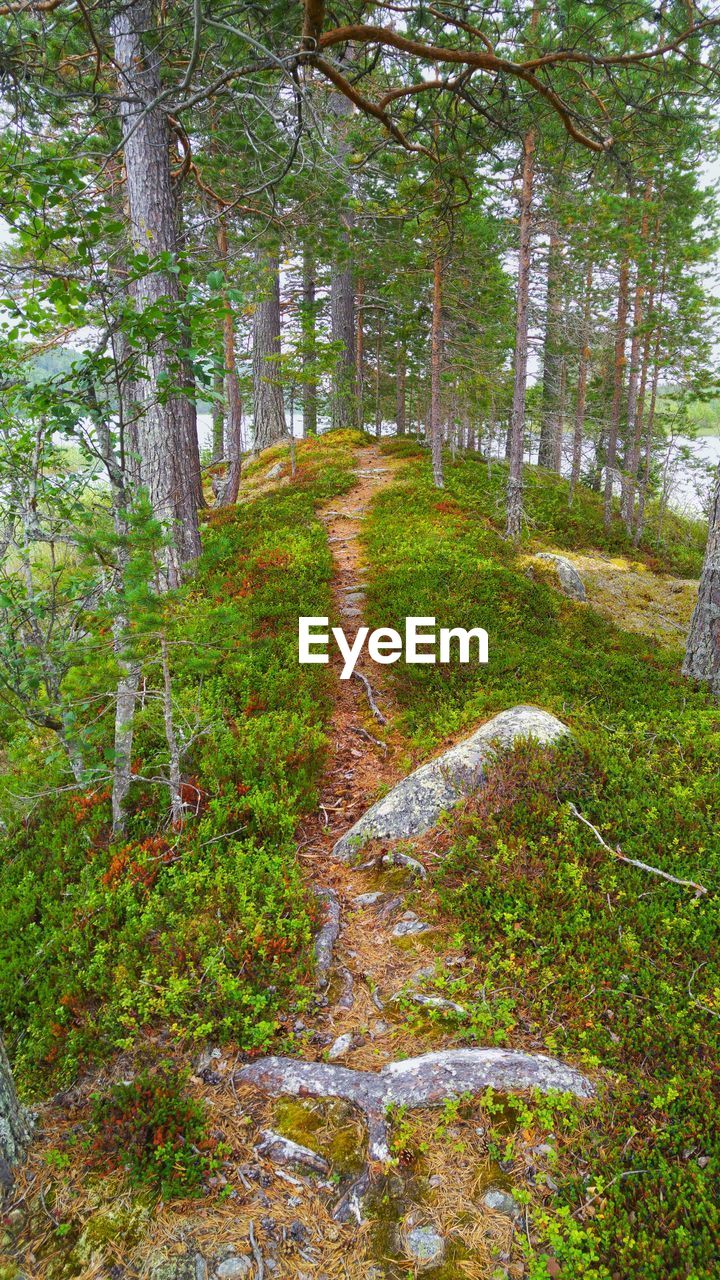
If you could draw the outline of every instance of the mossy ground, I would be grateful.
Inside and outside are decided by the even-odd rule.
[[[601,1099],[582,1119],[560,1165],[558,1194],[536,1214],[566,1275],[601,1277],[710,1277],[717,1274],[720,1092],[717,1075],[717,1019],[720,1013],[718,890],[720,886],[719,774],[720,711],[703,690],[695,690],[680,676],[681,637],[656,637],[651,609],[629,629],[593,608],[591,579],[588,606],[568,602],[544,581],[527,577],[524,551],[546,545],[581,553],[603,545],[607,555],[632,555],[619,528],[603,543],[599,500],[583,490],[569,510],[561,482],[540,472],[529,472],[526,494],[531,535],[517,553],[501,540],[503,469],[466,459],[447,467],[445,493],[434,491],[425,459],[410,463],[399,484],[378,497],[366,534],[374,574],[369,586],[368,621],[401,627],[407,613],[433,615],[441,626],[485,625],[491,640],[487,667],[396,667],[393,687],[419,758],[508,705],[531,701],[555,713],[573,729],[575,744],[546,754],[525,747],[498,762],[487,787],[424,843],[434,875],[436,914],[466,953],[467,963],[434,987],[469,1008],[472,1025],[458,1027],[457,1038],[557,1052],[599,1071]],[[677,538],[633,570],[653,604],[672,610],[673,578],[653,576],[653,568],[685,573],[697,568],[694,533],[677,524]],[[574,815],[570,801],[623,853],[708,887],[701,897],[616,861]],[[539,1260],[528,1274],[546,1275]]]
[[[470,458],[447,463],[446,491],[433,490],[427,456],[410,440],[382,445],[408,464],[376,500],[365,529],[370,576],[365,622],[402,628],[407,614],[433,614],[441,625],[485,625],[491,638],[488,667],[390,668],[399,763],[405,770],[501,709],[524,700],[544,706],[570,724],[575,741],[548,754],[526,747],[498,760],[484,791],[408,851],[426,861],[432,877],[407,903],[439,927],[427,948],[393,949],[402,983],[414,964],[433,969],[418,989],[443,994],[468,1010],[461,1019],[398,1000],[390,1045],[502,1044],[560,1054],[586,1066],[598,1083],[598,1100],[583,1109],[563,1099],[480,1099],[454,1110],[393,1118],[393,1155],[423,1221],[436,1223],[450,1241],[441,1280],[483,1280],[495,1274],[599,1280],[709,1280],[717,1274],[720,1158],[716,1034],[720,1003],[717,897],[720,715],[714,703],[681,679],[679,640],[627,628],[592,605],[577,606],[526,572],[526,553],[544,546],[595,559],[646,581],[652,608],[638,610],[644,624],[676,580],[699,571],[699,530],[668,519],[664,546],[629,547],[619,520],[606,538],[597,496],[582,488],[569,509],[564,483],[531,468],[527,475],[528,528],[517,552],[502,539],[504,467]],[[307,1000],[314,907],[299,875],[294,838],[298,817],[315,803],[331,689],[324,669],[295,663],[297,615],[329,612],[331,561],[316,506],[351,487],[353,453],[365,439],[347,432],[298,445],[296,480],[265,491],[265,458],[247,480],[259,496],[209,520],[205,554],[195,580],[173,606],[177,683],[182,705],[210,725],[192,763],[205,800],[166,859],[153,844],[159,824],[158,799],[138,793],[126,850],[108,840],[107,795],[84,795],[81,810],[55,794],[18,813],[14,795],[46,789],[55,776],[45,741],[19,735],[7,744],[14,781],[2,800],[10,824],[0,885],[0,904],[7,913],[0,979],[0,1012],[24,1084],[69,1079],[95,1059],[109,1060],[92,1087],[101,1088],[168,1053],[193,1062],[198,1040],[226,1041],[218,1085],[192,1080],[228,1155],[205,1201],[148,1206],[122,1176],[87,1173],[88,1079],[45,1111],[26,1177],[21,1219],[6,1241],[41,1276],[94,1276],[113,1264],[141,1266],[151,1250],[247,1244],[246,1176],[259,1126],[278,1127],[330,1156],[336,1180],[346,1179],[362,1154],[364,1138],[354,1120],[313,1104],[266,1104],[236,1096],[229,1082],[237,1048],[258,1053],[267,1043],[301,1053],[309,1032],[293,1036],[290,1023]],[[366,1277],[370,1258],[395,1280],[412,1274],[402,1251],[408,1206],[389,1182],[374,1221],[360,1231],[333,1224],[327,1199],[308,1189],[289,1207],[290,1189],[267,1170],[259,1183],[278,1222],[302,1219],[331,1279]],[[574,815],[570,801],[626,854],[708,886],[703,898],[616,861]],[[480,1207],[487,1185],[512,1187],[522,1207],[520,1231]],[[283,1274],[296,1279],[309,1267],[298,1251],[282,1253]],[[144,752],[157,749],[150,720],[139,736]],[[369,1042],[354,1065],[377,1065]]]

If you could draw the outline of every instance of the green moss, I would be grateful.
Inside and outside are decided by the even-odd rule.
[[[481,792],[436,832],[435,906],[470,959],[450,993],[471,1015],[455,1032],[460,1042],[537,1048],[602,1071],[601,1100],[580,1112],[543,1116],[544,1131],[571,1134],[552,1173],[560,1188],[548,1208],[534,1210],[536,1222],[569,1276],[627,1280],[709,1280],[715,1273],[720,1222],[716,1197],[720,1166],[720,1105],[716,1034],[720,980],[720,927],[714,893],[720,883],[719,775],[720,713],[708,696],[681,679],[678,653],[613,623],[589,606],[579,609],[525,572],[523,559],[500,536],[505,467],[468,460],[448,466],[443,495],[432,488],[427,460],[407,465],[404,485],[380,493],[373,506],[366,537],[371,564],[367,622],[401,629],[408,614],[434,615],[441,626],[485,625],[490,635],[488,666],[394,667],[393,690],[406,729],[426,757],[451,734],[463,734],[502,709],[523,702],[544,706],[570,725],[576,740],[549,752],[525,746],[499,759]],[[622,555],[628,543],[618,521],[606,537],[597,496],[583,489],[568,508],[565,482],[529,468],[525,492],[534,541],[578,549],[592,545]],[[698,570],[701,529],[673,518],[663,546],[640,549],[647,565],[686,574]],[[617,861],[575,816],[569,801],[629,856],[709,887],[703,898]],[[500,1160],[515,1137],[512,1117],[495,1116],[491,1156]],[[594,1217],[582,1208],[593,1193]]]
[[[320,1154],[331,1163],[333,1172],[341,1177],[357,1177],[365,1166],[367,1147],[367,1134],[363,1120],[350,1105],[337,1099],[321,1099],[310,1102],[290,1098],[280,1100],[275,1106],[274,1127],[284,1136]]]

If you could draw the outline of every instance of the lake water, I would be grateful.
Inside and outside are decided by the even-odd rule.
[[[690,516],[700,516],[705,513],[720,461],[720,436],[691,438],[677,436],[668,445],[666,456],[661,462],[665,470],[670,506],[681,513]],[[210,447],[212,432],[210,414],[198,414],[198,429],[201,447]],[[569,436],[565,440],[563,471],[569,473],[572,442]],[[527,460],[534,462],[537,456],[537,441],[531,445]],[[299,413],[296,418],[295,429],[297,437],[302,436],[302,423]],[[394,430],[393,424],[384,424],[383,434],[392,434]]]

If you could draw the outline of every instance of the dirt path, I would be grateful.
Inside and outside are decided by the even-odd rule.
[[[394,727],[391,683],[381,668],[364,658],[355,667],[370,683],[379,709],[388,719],[383,726],[375,719],[363,684],[358,679],[340,680],[340,659],[335,659],[336,688],[334,709],[328,729],[329,748],[317,816],[304,824],[299,835],[300,858],[313,887],[331,889],[340,905],[340,932],[335,947],[327,1002],[314,1029],[313,1046],[308,1045],[305,1056],[319,1058],[341,1037],[352,1037],[335,1060],[357,1068],[378,1068],[403,1053],[416,1053],[429,1047],[443,1047],[447,1038],[441,1035],[419,1036],[395,1024],[386,1004],[418,971],[430,968],[441,937],[437,930],[416,938],[393,939],[392,932],[407,908],[407,896],[415,890],[413,875],[399,868],[355,870],[330,856],[335,842],[379,796],[408,772],[404,740]],[[345,497],[333,499],[319,514],[325,522],[334,563],[333,602],[339,621],[349,638],[364,624],[366,567],[361,537],[363,520],[376,493],[389,484],[400,465],[373,446],[357,452],[358,482]],[[357,901],[372,894],[374,901]]]

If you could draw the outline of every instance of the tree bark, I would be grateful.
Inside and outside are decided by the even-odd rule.
[[[561,409],[563,365],[564,361],[562,336],[563,322],[562,272],[562,244],[555,224],[551,226],[547,268],[547,287],[545,329],[543,353],[542,414],[538,459],[538,464],[559,473],[561,469],[562,447],[562,413]]]
[[[364,391],[365,372],[364,351],[364,305],[365,287],[363,278],[359,277],[356,284],[354,304],[355,308],[355,350],[354,355],[356,411],[357,421],[356,425],[362,430],[365,422]]]
[[[224,393],[226,410],[224,428],[224,441],[228,467],[224,482],[218,496],[217,505],[222,506],[233,505],[237,500],[241,477],[242,455],[242,402],[236,364],[234,319],[232,309],[226,294],[223,294],[223,337]],[[219,258],[226,272],[228,256],[227,224],[224,217],[220,217],[217,223],[217,243]]]
[[[629,264],[626,256],[621,264],[619,278],[617,314],[613,369],[613,393],[608,438],[607,456],[605,462],[604,509],[604,527],[609,530],[612,523],[612,503],[614,482],[617,459],[617,450],[624,383],[626,334],[629,305],[628,291],[629,277]]]
[[[522,473],[523,467],[528,348],[529,290],[530,283],[532,208],[534,173],[535,130],[531,128],[523,139],[523,164],[520,203],[519,254],[515,338],[513,396],[510,429],[508,435],[508,450],[509,471],[507,495],[506,536],[514,540],[520,537],[522,522]]]
[[[254,436],[253,451],[257,453],[288,436],[281,379],[281,330],[279,260],[276,252],[265,255],[259,248],[256,254],[256,263],[264,278],[261,288],[262,296],[255,306],[252,331],[253,351],[253,390]]]
[[[644,531],[645,511],[652,460],[652,446],[660,370],[661,331],[658,327],[655,339],[653,359],[653,370],[649,411],[645,431],[645,454],[642,480],[639,488],[635,530],[633,537],[633,545],[638,547]]]
[[[168,755],[168,785],[170,796],[171,819],[174,828],[178,829],[183,825],[184,805],[182,796],[181,749],[175,730],[172,691],[172,684],[167,641],[163,634],[160,641],[163,678],[163,714]]]
[[[632,535],[634,523],[635,499],[639,471],[644,408],[650,360],[651,334],[646,333],[643,345],[643,352],[640,364],[640,373],[638,390],[632,408],[632,417],[629,408],[628,425],[632,424],[632,431],[625,462],[625,474],[623,478],[622,513],[627,532]],[[653,308],[653,290],[649,294],[649,310]]]
[[[437,488],[444,488],[442,448],[441,392],[442,354],[442,305],[443,261],[440,253],[436,252],[433,265],[433,291],[431,333],[431,387],[430,410],[430,433],[432,460],[433,481]]]
[[[214,397],[212,409],[212,463],[219,463],[225,458],[224,424],[223,385],[223,376],[218,373],[214,375],[213,385]]]
[[[378,324],[376,340],[375,365],[375,433],[377,438],[381,438],[382,430],[381,382],[381,361],[383,330],[383,326],[382,313],[378,317]]]
[[[632,533],[632,517],[634,502],[634,479],[639,459],[640,436],[638,426],[638,397],[640,370],[641,331],[643,316],[644,285],[642,280],[640,267],[638,265],[634,300],[629,367],[627,407],[627,431],[621,490],[621,511],[628,533]]]
[[[356,375],[354,344],[355,314],[354,288],[352,266],[342,265],[337,262],[333,264],[331,279],[331,336],[333,341],[342,344],[333,372],[331,418],[333,427],[352,427],[356,425],[354,398],[356,383]]]
[[[589,261],[587,269],[581,340],[581,348],[579,362],[577,396],[573,440],[572,462],[569,495],[570,502],[580,478],[582,462],[582,452],[587,396],[587,386],[590,351],[591,310],[593,266]]]
[[[357,372],[355,362],[355,304],[353,267],[350,258],[350,234],[353,224],[353,215],[350,208],[346,207],[339,213],[342,229],[342,250],[332,263],[330,289],[331,339],[341,345],[333,372],[331,392],[331,421],[333,427],[355,427],[357,418],[355,401]],[[349,152],[349,145],[346,135],[346,122],[353,109],[350,101],[342,94],[334,93],[330,100],[332,114],[336,123],[336,136],[335,153],[339,163],[343,165]]]
[[[112,18],[111,27],[120,93],[119,115],[123,134],[127,196],[133,244],[139,252],[177,254],[178,245],[176,211],[171,182],[167,118],[161,108],[147,108],[161,92],[158,57],[146,35],[154,30],[152,0],[131,0]],[[192,406],[184,395],[170,392],[161,399],[162,388],[182,382],[182,371],[172,353],[172,341],[162,334],[147,340],[146,380],[139,389],[142,408],[137,427],[141,482],[147,487],[153,511],[171,529],[172,541],[165,554],[165,574],[168,586],[179,584],[182,564],[199,555],[198,495],[201,491],[196,435],[193,448],[191,433]],[[139,312],[155,307],[167,314],[180,306],[178,278],[174,273],[158,266],[133,284],[133,296]]]
[[[0,1036],[0,1204],[5,1193],[11,1188],[13,1181],[13,1168],[21,1161],[31,1136],[31,1124],[29,1116],[19,1102],[3,1041]]]
[[[628,399],[628,440],[625,459],[625,473],[623,478],[622,513],[628,535],[633,533],[635,498],[639,470],[643,411],[650,356],[650,333],[644,337],[642,361],[640,357],[641,337],[640,330],[643,324],[645,290],[639,264],[635,299]],[[643,245],[648,240],[649,218],[646,209],[642,218],[641,229]],[[654,287],[652,283],[648,295],[648,312],[652,313],[654,302]],[[647,204],[652,195],[652,180],[646,184],[644,200]],[[660,289],[661,297],[664,293],[666,269],[664,265]],[[654,272],[656,256],[653,252],[651,266],[651,279]],[[656,240],[658,228],[656,220],[655,235]]]
[[[303,339],[302,363],[303,371],[302,405],[303,417],[303,432],[306,437],[316,435],[318,423],[317,400],[317,386],[315,366],[316,356],[316,280],[314,254],[306,242],[303,249],[303,298],[301,323]]]
[[[691,622],[682,669],[684,675],[691,679],[707,683],[714,694],[720,695],[720,471],[719,467],[709,515],[708,540],[699,584],[698,597]]]
[[[396,434],[403,437],[406,433],[406,352],[403,343],[398,340],[396,350]]]

